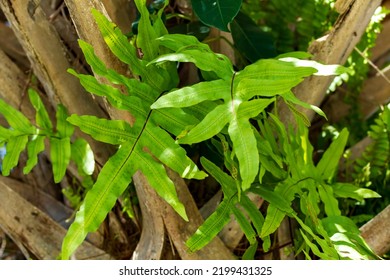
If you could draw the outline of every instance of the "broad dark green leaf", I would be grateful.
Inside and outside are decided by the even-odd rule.
[[[234,40],[234,44],[241,53],[252,63],[262,58],[268,58],[275,57],[277,53],[274,45],[274,41],[272,35],[268,32],[263,31],[258,24],[257,24],[248,16],[242,12],[239,12],[232,22],[231,25],[231,32]]]
[[[200,41],[202,41],[208,37],[210,33],[210,28],[199,21],[192,21],[188,23],[186,22],[175,25],[169,28],[169,33],[172,34],[178,33],[179,34],[185,34],[194,36]]]
[[[199,18],[204,24],[215,27],[223,31],[229,31],[228,25],[238,13],[240,9],[242,2],[241,0],[192,0],[192,6],[194,11]]]

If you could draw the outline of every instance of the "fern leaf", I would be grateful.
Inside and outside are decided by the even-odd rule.
[[[189,144],[198,143],[208,139],[214,136],[220,132],[226,125],[228,123],[232,113],[229,112],[230,104],[223,104],[217,106],[210,112],[207,115],[200,123],[190,130],[188,134],[178,140],[179,143],[184,144]]]
[[[58,104],[56,112],[57,125],[56,128],[58,135],[62,138],[70,138],[74,131],[74,126],[70,124],[67,120],[68,116],[67,110],[62,104]]]
[[[140,13],[140,17],[138,29],[137,43],[137,47],[140,49],[143,54],[143,59],[149,61],[156,57],[158,53],[158,42],[155,40],[159,37],[158,35],[153,27],[149,18],[149,12],[146,5],[146,0],[136,0],[135,2],[137,9]]]
[[[12,129],[17,130],[25,134],[35,134],[37,130],[23,114],[5,102],[4,100],[0,99],[0,112],[5,118]]]
[[[340,133],[336,140],[331,143],[330,147],[326,151],[318,163],[316,168],[321,177],[325,180],[328,180],[332,178],[337,167],[340,159],[344,150],[349,135],[348,131],[345,127]]]
[[[50,140],[50,152],[53,171],[54,179],[55,183],[59,183],[64,176],[68,165],[70,161],[71,153],[71,146],[69,137],[62,138],[58,138],[52,137]]]
[[[186,242],[188,249],[193,252],[198,250],[202,248],[210,242],[223,228],[230,220],[230,213],[232,205],[230,200],[225,199],[219,204],[217,208],[206,220],[197,230]]]
[[[187,62],[192,62],[200,69],[207,72],[213,72],[220,78],[227,81],[230,81],[233,74],[233,67],[231,62],[225,55],[214,53],[207,44],[201,43],[195,38],[187,35],[173,34],[168,34],[159,38],[158,42],[164,47],[175,49],[175,53],[165,54],[151,61],[149,64],[160,64],[168,61]],[[177,46],[172,46],[172,42],[178,42]],[[178,48],[181,42],[184,46],[182,48]],[[183,44],[184,42],[191,42],[192,44]]]
[[[252,126],[247,119],[243,118],[233,119],[229,126],[229,134],[233,143],[233,148],[239,162],[241,179],[242,181],[242,190],[244,191],[248,189],[251,185],[255,178],[258,172],[259,168],[259,158],[256,139],[254,135]]]
[[[332,184],[333,192],[336,197],[345,198],[351,198],[361,202],[365,199],[368,198],[379,198],[382,196],[381,195],[374,191],[370,189],[366,188],[361,188],[352,184],[348,183],[334,183],[336,184]]]
[[[30,101],[36,111],[36,123],[40,128],[48,131],[52,131],[53,127],[50,119],[41,99],[36,91],[30,88],[28,91]]]
[[[92,175],[94,171],[95,166],[94,155],[91,149],[91,148],[86,140],[82,138],[79,138],[71,144],[71,158],[76,164],[77,165],[79,174],[88,175]]]
[[[186,221],[188,220],[184,205],[180,202],[177,196],[174,184],[168,177],[164,168],[164,166],[155,161],[151,155],[143,151],[139,148],[135,148],[134,153],[134,158],[133,160],[139,164],[138,167],[147,178],[147,179],[150,184],[156,191],[167,203],[171,205],[174,210]]]
[[[179,129],[198,122],[197,118],[191,117],[179,108],[164,109],[159,112],[152,111],[150,106],[160,94],[166,90],[169,80],[169,74],[165,69],[154,65],[146,66],[143,61],[130,57],[135,55],[133,46],[129,44],[117,28],[95,10],[94,15],[105,39],[113,53],[123,61],[130,63],[134,62],[135,74],[141,74],[142,81],[127,78],[115,73],[104,66],[88,44],[81,43],[82,48],[94,70],[111,82],[124,85],[128,92],[124,94],[116,88],[108,84],[101,84],[92,76],[81,75],[72,70],[68,71],[77,77],[87,90],[96,95],[105,96],[114,107],[128,111],[136,118],[135,123],[131,125],[123,121],[105,120],[89,116],[72,116],[67,120],[98,140],[121,146],[104,166],[91,190],[87,193],[83,203],[76,215],[76,219],[69,230],[64,240],[62,251],[62,258],[67,259],[82,241],[88,232],[95,231],[111,209],[117,199],[123,192],[131,181],[131,177],[138,170],[142,171],[150,184],[163,199],[172,206],[183,219],[188,220],[184,206],[178,199],[174,185],[167,175],[163,164],[176,171],[184,177],[202,179],[206,176],[186,155],[186,151],[174,141],[167,131],[179,133]],[[179,124],[177,128],[172,128],[172,124]],[[145,26],[138,28],[142,33]],[[137,4],[145,3],[140,0]]]
[[[90,135],[95,139],[102,142],[114,145],[118,145],[122,144],[126,142],[131,142],[133,143],[137,140],[138,136],[131,127],[130,124],[122,120],[110,120],[98,118],[94,116],[83,116],[73,115],[68,118],[69,122],[74,125],[79,127],[82,131]]]
[[[160,98],[152,105],[151,109],[156,109],[170,107],[187,107],[192,106],[207,100],[212,100],[212,101],[220,99],[228,100],[230,95],[230,85],[222,80],[215,80],[213,81],[201,82],[189,87],[185,87],[171,92],[167,95],[165,95]]]
[[[63,241],[61,256],[62,259],[69,259],[70,256],[83,241],[88,233],[96,231],[114,205],[117,199],[123,192],[131,181],[131,176],[135,173],[136,169],[133,162],[129,158],[129,154],[135,147],[130,143],[124,143],[120,148],[115,155],[111,157],[103,167],[99,174],[97,181],[85,197],[76,215],[75,220],[71,225]]]
[[[237,208],[238,207],[232,207],[231,210],[235,217],[241,229],[244,233],[247,239],[251,245],[256,243],[256,233],[250,223],[242,212],[242,211]]]
[[[18,164],[18,161],[21,153],[26,147],[28,140],[28,136],[26,135],[22,135],[18,136],[13,136],[8,139],[7,144],[7,152],[4,157],[2,165],[2,173],[4,176],[8,176],[13,168]]]
[[[317,186],[318,192],[321,199],[324,204],[325,209],[325,213],[329,216],[340,216],[341,212],[338,206],[338,202],[336,198],[334,197],[332,188],[330,186],[323,184]]]
[[[28,159],[26,165],[23,170],[23,174],[28,174],[32,169],[38,162],[38,154],[44,151],[45,146],[44,144],[45,136],[37,136],[32,139],[32,140],[28,142],[27,147],[28,155]]]
[[[138,59],[136,49],[121,32],[119,28],[113,23],[108,20],[104,15],[93,8],[92,13],[99,27],[99,29],[107,45],[110,49],[120,60],[129,65],[130,69],[134,74],[139,75],[144,71],[142,65],[142,60]],[[90,60],[86,56],[87,61]]]
[[[153,155],[154,155],[163,163],[178,173],[181,177],[186,178],[203,179],[207,176],[203,171],[199,171],[196,165],[187,157],[184,149],[175,143],[175,142],[169,134],[157,127],[152,125],[146,127],[145,132],[143,136],[140,140],[140,145],[147,147]]]

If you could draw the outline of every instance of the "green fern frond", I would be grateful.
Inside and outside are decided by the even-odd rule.
[[[373,125],[370,126],[370,130],[367,135],[372,139],[372,143],[367,147],[360,158],[355,161],[353,176],[358,183],[368,183],[371,179],[386,175],[386,170],[389,170],[390,154],[390,117],[390,110],[387,105],[375,120]]]
[[[66,119],[68,117],[66,108],[60,104],[57,106],[56,117],[56,127],[54,128],[47,112],[37,92],[30,88],[28,92],[30,101],[36,111],[35,124],[31,123],[21,112],[6,103],[4,100],[0,99],[0,112],[6,119],[10,127],[9,129],[0,126],[1,137],[0,141],[6,144],[6,152],[2,165],[2,175],[8,176],[13,168],[17,166],[21,153],[27,148],[27,161],[22,173],[27,174],[35,167],[38,162],[38,155],[45,150],[45,139],[48,139],[50,144],[50,155],[55,182],[59,183],[65,175],[68,166],[72,155],[71,148],[72,144],[71,140],[74,130],[74,126],[67,122]],[[77,167],[83,161],[88,161],[90,165],[94,166],[93,156],[90,155],[88,160],[79,155],[80,161],[76,161]],[[90,174],[94,171],[89,170]]]
[[[155,28],[149,19],[149,14],[144,6],[146,1],[139,0],[135,3],[141,12],[141,20],[138,27],[137,46],[142,48],[145,57],[141,60],[136,57],[135,47],[129,43],[124,35],[120,33],[118,28],[97,11],[92,11],[103,36],[111,51],[130,67],[139,78],[127,78],[106,67],[95,54],[92,47],[85,42],[80,41],[81,48],[96,75],[104,77],[111,83],[123,85],[128,94],[123,94],[109,83],[105,84],[101,83],[93,76],[77,74],[73,69],[68,71],[78,78],[86,90],[93,94],[106,97],[109,103],[117,109],[129,111],[135,119],[134,123],[130,124],[122,120],[111,120],[99,119],[93,116],[82,116],[72,115],[68,121],[99,141],[120,146],[118,150],[103,167],[94,185],[86,195],[76,215],[75,220],[71,225],[63,241],[61,259],[67,259],[81,243],[89,232],[96,231],[114,205],[116,201],[129,185],[135,172],[139,170],[145,175],[149,183],[156,191],[184,220],[188,220],[184,205],[179,200],[173,183],[166,173],[164,164],[184,178],[195,179],[203,179],[208,175],[197,168],[181,146],[177,144],[169,133],[178,134],[187,127],[195,125],[198,119],[178,108],[171,108],[153,111],[150,107],[157,97],[169,88],[176,86],[174,75],[170,74],[166,68],[155,65],[150,65],[146,63],[160,52],[158,45],[154,43],[158,31],[165,32],[161,27]]]

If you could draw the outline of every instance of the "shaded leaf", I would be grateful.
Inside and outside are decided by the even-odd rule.
[[[263,31],[250,17],[243,13],[239,12],[232,22],[231,25],[231,32],[234,40],[234,44],[241,53],[252,63],[262,58],[270,58],[276,56],[276,50],[274,45],[274,41],[272,35],[268,32]]]
[[[229,31],[228,25],[238,13],[240,9],[242,1],[240,0],[191,0],[192,7],[194,11],[201,21],[207,25],[215,27],[223,31]]]

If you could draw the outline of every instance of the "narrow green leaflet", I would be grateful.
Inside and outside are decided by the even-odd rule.
[[[167,203],[171,205],[174,210],[186,221],[188,221],[188,219],[184,205],[180,202],[177,196],[175,187],[173,183],[167,175],[164,166],[157,162],[153,158],[150,154],[143,152],[139,147],[134,149],[134,162],[136,162],[138,167],[147,178],[150,184],[156,191]]]
[[[53,127],[50,118],[46,109],[41,99],[40,98],[38,93],[34,90],[30,88],[28,91],[30,101],[36,111],[36,123],[40,128],[48,131],[52,131]]]
[[[367,244],[364,239],[360,235],[360,231],[353,221],[347,217],[343,216],[333,216],[322,219],[322,223],[325,229],[329,235],[334,245],[340,256],[345,258],[352,259],[378,259],[378,257]]]
[[[34,134],[36,133],[36,129],[24,115],[20,112],[8,104],[3,100],[0,97],[0,112],[5,118],[12,129],[19,131],[24,134]]]
[[[183,107],[187,107],[192,106],[204,101],[209,100],[216,100],[221,99],[225,100],[229,98],[230,92],[230,85],[223,80],[215,80],[213,81],[201,82],[189,87],[185,87],[173,91],[168,94],[161,97],[152,105],[151,109],[170,107],[178,108]]]
[[[347,142],[349,133],[345,127],[340,133],[337,138],[337,139],[332,142],[330,146],[326,151],[317,165],[316,168],[321,177],[325,180],[328,180],[332,178],[337,167],[340,159],[344,151],[345,146]]]
[[[202,165],[208,173],[212,175],[222,187],[224,195],[229,198],[234,196],[237,192],[235,180],[227,174],[225,173],[218,167],[213,163],[203,156],[200,160]]]
[[[162,55],[152,61],[147,65],[164,63],[168,61],[187,62],[192,62],[200,69],[207,72],[212,72],[219,77],[229,82],[234,72],[232,62],[224,55],[214,53],[207,44],[201,43],[194,37],[192,39],[188,39],[187,37],[191,38],[192,36],[176,34],[168,34],[159,38],[158,42],[162,45],[175,51],[175,53],[170,53]],[[179,48],[175,47],[175,42],[190,42],[194,44],[183,44],[183,47]]]
[[[67,167],[70,161],[71,153],[71,149],[70,138],[67,137],[63,138],[59,138],[52,137],[50,140],[50,152],[54,178],[55,183],[59,183],[65,175]]]
[[[27,147],[28,155],[28,159],[26,165],[23,170],[23,174],[27,174],[33,169],[31,168],[35,167],[38,162],[38,154],[42,152],[45,148],[44,141],[46,137],[44,136],[34,136],[32,140],[28,142]]]
[[[90,175],[92,175],[94,171],[95,167],[95,163],[93,151],[92,152],[91,148],[86,140],[82,138],[79,138],[71,144],[71,160],[73,160],[76,164],[77,165],[79,174]]]
[[[156,57],[158,53],[158,43],[155,39],[164,34],[157,34],[151,23],[149,18],[149,14],[148,10],[146,6],[146,0],[139,0],[135,2],[137,9],[141,15],[139,23],[137,41],[137,46],[143,54],[143,59],[149,61]]]
[[[333,185],[332,183],[333,192],[336,197],[345,198],[351,198],[362,202],[364,199],[369,198],[379,198],[382,196],[381,195],[370,189],[366,188],[361,188],[350,183],[334,183]]]
[[[244,233],[247,239],[251,245],[256,243],[256,233],[251,224],[245,216],[241,209],[239,209],[236,207],[232,207],[231,210],[237,221],[240,226],[241,229]]]
[[[225,199],[218,205],[217,209],[206,219],[206,220],[197,230],[186,242],[186,244],[190,251],[194,252],[202,248],[215,238],[216,236],[230,220],[230,213],[232,205],[231,204],[231,200]]]
[[[156,71],[159,69],[147,69],[145,66],[146,62],[138,58],[136,47],[129,42],[126,36],[122,34],[119,28],[113,23],[109,21],[106,17],[96,10],[92,10],[93,15],[98,25],[104,39],[107,45],[110,49],[120,60],[129,65],[130,68],[133,74],[141,76],[143,80],[156,89],[158,89],[162,86],[166,90],[170,80],[169,74],[164,71]],[[146,21],[141,21],[138,27],[142,30],[144,29],[143,24],[150,24]],[[141,6],[144,0],[136,0],[137,5]],[[148,52],[154,52],[150,48]]]
[[[13,167],[14,168],[18,163],[19,157],[21,153],[26,147],[28,140],[28,136],[26,135],[21,135],[19,136],[15,136],[8,139],[7,146],[7,152],[3,160],[2,167],[2,175],[7,176],[9,175]]]
[[[252,126],[249,121],[245,118],[241,118],[237,119],[233,119],[230,123],[228,131],[230,136],[233,143],[233,149],[236,154],[240,167],[240,172],[242,183],[242,190],[244,191],[248,189],[251,185],[255,178],[258,172],[259,168],[259,158],[256,139],[254,135]]]
[[[131,177],[136,171],[132,163],[129,159],[129,154],[133,149],[133,145],[125,142],[114,156],[113,155],[103,167],[99,174],[97,181],[85,197],[81,206],[76,215],[75,220],[71,225],[63,241],[61,256],[62,259],[69,259],[71,255],[83,241],[88,233],[96,231],[114,205],[117,199],[123,192],[131,181]]]
[[[329,185],[323,184],[317,186],[318,192],[322,202],[324,203],[325,209],[325,213],[329,216],[340,216],[341,212],[338,206],[338,200],[334,197],[332,188]]]
[[[68,118],[69,122],[74,125],[79,127],[82,131],[94,137],[98,141],[114,145],[118,145],[122,144],[126,142],[130,142],[134,143],[138,136],[127,121],[120,120],[110,120],[94,117],[96,116],[83,116],[73,115]]]
[[[58,104],[57,107],[56,114],[57,124],[56,129],[59,137],[64,138],[70,138],[74,131],[74,126],[67,121],[68,115],[67,110],[62,104]]]
[[[215,27],[223,31],[229,31],[228,24],[232,21],[239,11],[241,7],[242,1],[240,0],[192,0],[192,6],[194,11],[199,18],[204,24]]]

